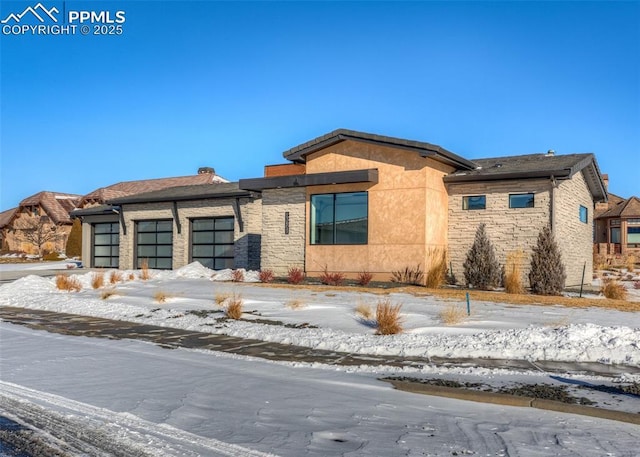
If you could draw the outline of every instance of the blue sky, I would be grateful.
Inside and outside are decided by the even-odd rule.
[[[121,36],[53,36],[1,35],[1,103],[0,210],[16,206],[21,199],[42,190],[85,194],[97,188],[121,181],[194,174],[200,166],[213,166],[219,174],[231,180],[262,176],[264,164],[282,163],[284,150],[340,127],[434,143],[470,159],[556,150],[556,154],[595,152],[602,172],[610,174],[610,191],[627,198],[640,192],[640,2],[262,2],[156,1],[86,2],[41,0],[44,6],[61,10],[125,11],[126,19]],[[0,6],[1,19],[38,2],[3,2]]]

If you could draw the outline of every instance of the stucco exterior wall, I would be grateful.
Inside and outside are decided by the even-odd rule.
[[[176,269],[188,264],[190,259],[190,218],[234,216],[234,245],[235,267],[256,270],[260,268],[260,239],[262,220],[262,210],[261,199],[240,198],[240,211],[243,224],[242,232],[235,199],[207,199],[191,201],[178,202],[177,209],[181,230],[179,234],[175,220],[173,226],[173,253],[172,268]],[[120,269],[133,269],[135,257],[135,222],[142,220],[174,219],[172,208],[174,204],[166,202],[133,204],[123,206],[123,212],[126,229],[126,234],[120,229]]]
[[[498,261],[501,265],[505,265],[507,253],[521,249],[526,253],[523,266],[523,283],[528,285],[528,275],[531,249],[536,243],[540,230],[550,223],[550,198],[552,183],[548,180],[513,180],[507,181],[464,183],[447,183],[449,194],[449,219],[448,252],[454,275],[460,283],[464,283],[464,274],[463,265],[467,254],[473,243],[478,226],[485,222],[487,234],[495,250]],[[534,193],[534,208],[509,208],[509,197],[510,193]],[[475,196],[486,195],[486,210],[463,210],[463,196]]]
[[[567,275],[566,286],[573,286],[582,284],[583,267],[585,271],[585,283],[591,283],[593,271],[593,223],[594,203],[582,172],[575,174],[572,179],[560,182],[556,190],[554,218],[554,233],[561,252]],[[580,205],[587,208],[587,223],[580,222],[579,211]]]
[[[272,270],[276,276],[285,276],[289,268],[293,267],[304,268],[306,228],[305,217],[305,207],[306,193],[305,188],[289,188],[285,189],[265,189],[262,194],[262,207],[263,217],[261,255],[262,268]],[[288,234],[285,227],[287,212],[288,214]]]
[[[319,274],[325,267],[330,271],[341,271],[353,276],[362,271],[369,271],[379,279],[388,280],[392,271],[420,265],[424,270],[430,261],[428,257],[429,250],[435,248],[444,249],[447,241],[447,214],[448,200],[442,177],[454,169],[431,159],[420,157],[416,152],[355,141],[344,141],[308,156],[306,169],[308,174],[374,168],[378,169],[379,182],[375,184],[368,183],[340,185],[312,186],[307,188],[305,213],[308,219],[310,212],[310,196],[315,194],[362,191],[368,191],[368,243],[364,245],[310,245],[307,232],[306,245],[305,269],[310,276]]]

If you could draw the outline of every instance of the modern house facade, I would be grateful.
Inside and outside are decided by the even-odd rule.
[[[326,270],[354,277],[365,271],[387,281],[393,271],[418,267],[427,271],[439,253],[445,253],[456,277],[463,281],[463,263],[479,225],[485,224],[500,263],[504,265],[508,254],[519,249],[525,253],[523,268],[525,284],[531,250],[543,226],[550,225],[560,248],[567,272],[567,286],[591,281],[594,205],[608,199],[604,182],[593,154],[556,155],[551,153],[469,160],[438,146],[428,143],[339,129],[283,152],[288,163],[266,166],[264,176],[231,183],[214,183],[179,186],[111,198],[73,212],[83,219],[83,259],[86,265],[100,267],[139,268],[144,259],[153,268],[177,268],[195,260],[213,269],[229,268],[270,269],[277,275],[285,275],[290,267],[299,267],[312,277]]]

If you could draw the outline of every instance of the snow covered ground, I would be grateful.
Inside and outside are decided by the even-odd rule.
[[[457,380],[491,379],[494,384],[529,379],[533,376],[503,370],[434,368],[394,370],[382,367],[343,368],[277,363],[207,352],[162,349],[146,343],[61,336],[0,323],[0,378],[1,414],[18,419],[27,415],[43,418],[38,426],[47,432],[51,424],[63,424],[70,434],[62,438],[76,453],[88,452],[73,440],[74,431],[104,444],[117,442],[125,455],[259,455],[265,453],[287,456],[377,455],[527,455],[636,456],[640,433],[638,426],[591,418],[519,408],[472,403],[399,392],[375,378],[385,375],[439,376]],[[92,289],[93,272],[76,272],[83,289],[78,292],[57,291],[54,279],[31,276],[0,286],[0,305],[52,310],[365,354],[389,354],[452,357],[484,357],[605,362],[640,367],[640,313],[594,308],[571,308],[471,301],[471,316],[454,325],[444,325],[440,313],[453,306],[466,310],[466,303],[393,292],[387,297],[401,305],[405,331],[402,335],[378,336],[370,321],[355,311],[357,305],[374,307],[381,296],[369,292],[297,289],[211,281],[212,272],[195,263],[174,272],[155,272],[148,282],[137,278],[138,272],[124,272],[124,282]],[[223,315],[215,297],[234,293],[244,299],[244,321],[219,320]],[[640,381],[639,376],[630,374],[614,380],[566,376],[574,384]],[[259,319],[291,324],[309,324],[310,328],[293,328],[250,321]],[[638,398],[629,397],[624,410],[639,412]],[[555,382],[547,373],[538,373],[533,383]],[[116,292],[103,300],[105,290]]]

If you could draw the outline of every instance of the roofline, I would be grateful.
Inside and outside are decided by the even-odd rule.
[[[549,178],[553,177],[561,179],[566,178],[570,178],[573,174],[570,169],[565,168],[551,171],[521,172],[515,172],[499,174],[481,175],[470,175],[464,174],[452,175],[448,175],[443,178],[444,182],[448,183],[465,182],[469,182],[474,181],[479,182],[500,180],[523,179],[532,179]]]
[[[204,192],[190,195],[172,196],[144,197],[144,194],[118,198],[107,200],[106,203],[112,205],[118,205],[140,203],[146,203],[183,201],[207,199],[252,197],[253,196],[250,192],[243,190],[238,191],[220,192],[216,193],[212,192]]]
[[[357,141],[408,150],[416,152],[422,157],[428,157],[440,162],[454,167],[458,169],[466,169],[471,170],[476,168],[476,164],[458,155],[439,146],[424,142],[415,141],[386,136],[372,134],[344,129],[338,129],[288,150],[283,153],[284,158],[293,162],[305,163],[307,155],[318,151],[347,140]]]
[[[110,205],[100,205],[100,206],[78,209],[71,211],[69,214],[72,219],[80,217],[89,216],[100,215],[117,214],[120,212],[120,208],[118,206]]]
[[[249,190],[260,191],[267,189],[304,187],[310,186],[343,184],[358,183],[378,183],[378,169],[362,169],[337,172],[289,175],[274,177],[261,178],[241,179],[239,183],[240,188]]]

